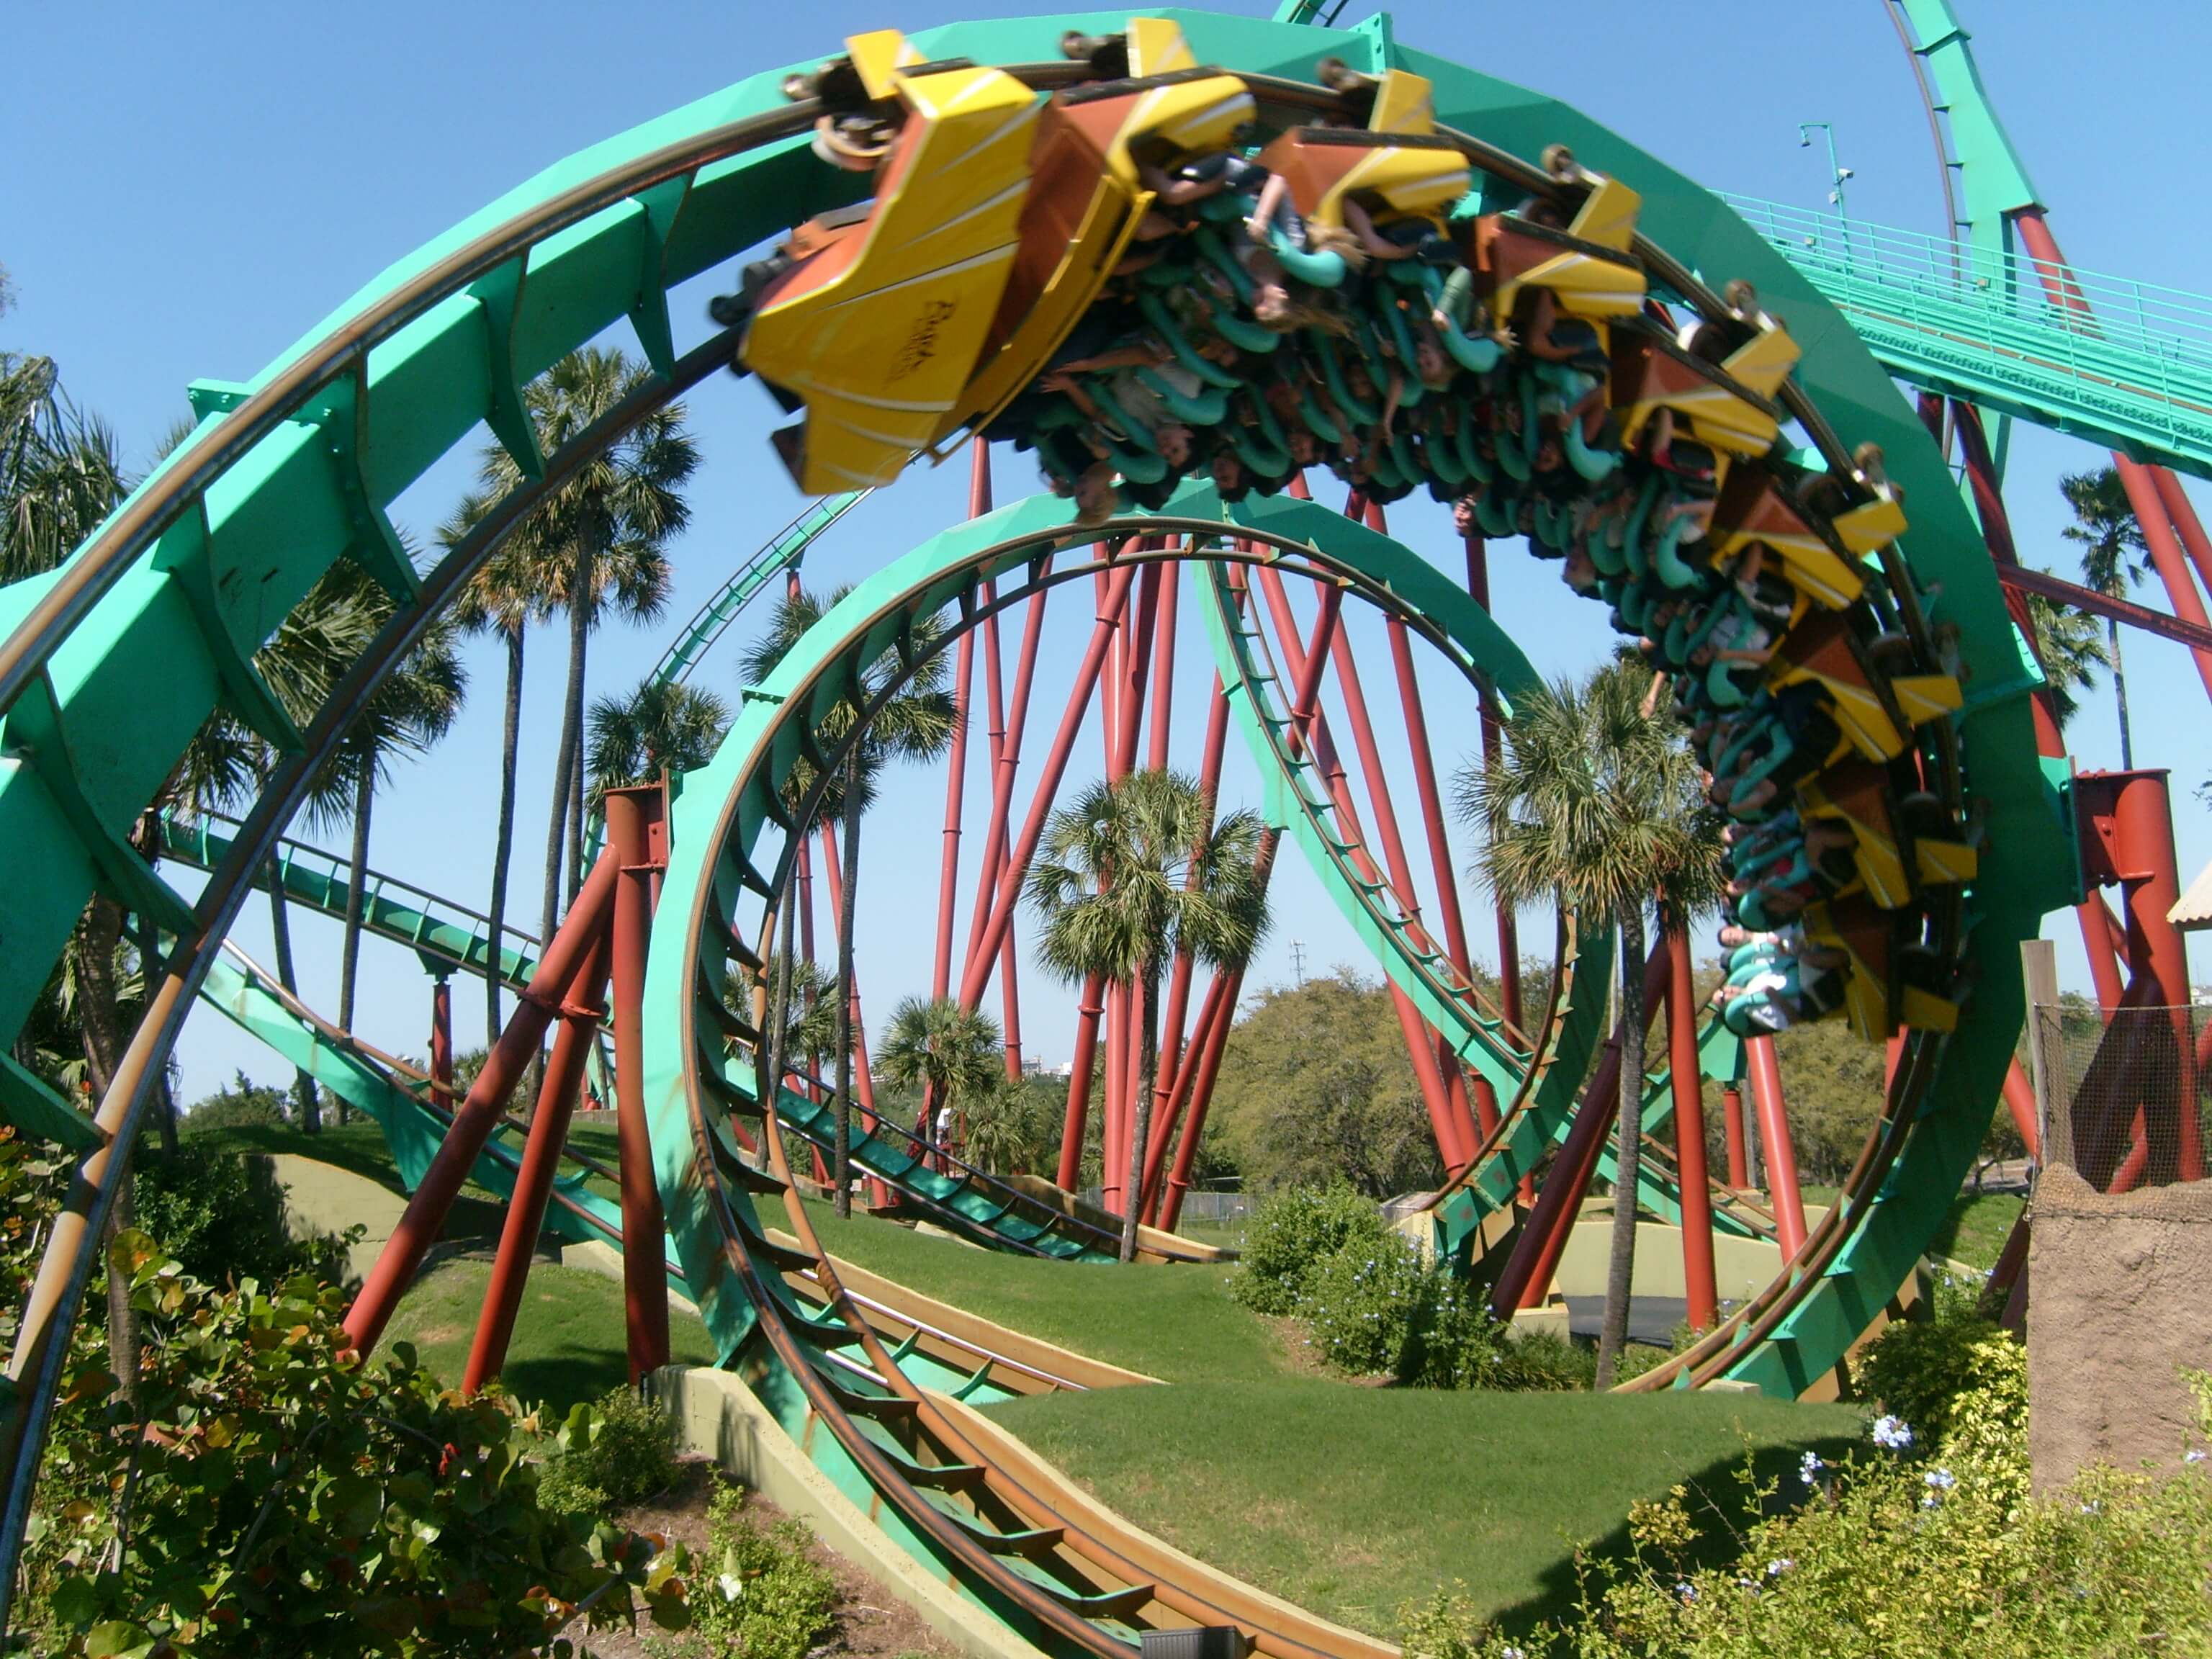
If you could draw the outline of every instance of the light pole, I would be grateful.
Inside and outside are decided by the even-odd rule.
[[[1816,129],[1823,133],[1832,185],[1828,199],[1838,210],[1839,218],[1847,217],[1844,185],[1855,174],[1851,169],[1839,166],[1838,162],[1831,124],[1824,122],[1800,123],[1801,148],[1809,148],[1812,143],[1810,133]]]

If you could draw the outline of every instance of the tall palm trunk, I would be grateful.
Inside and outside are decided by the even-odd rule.
[[[1619,917],[1620,961],[1619,1015],[1620,1052],[1613,1221],[1604,1312],[1597,1357],[1595,1388],[1609,1389],[1628,1328],[1636,1243],[1645,1036],[1643,966],[1645,955],[1641,908],[1628,908]]]
[[[502,1025],[499,971],[513,840],[523,684],[525,629],[520,622],[504,632],[507,654],[506,697],[502,737],[501,791],[496,822],[495,855],[488,913],[487,1053],[496,1046]]]
[[[583,701],[584,679],[580,676],[577,684],[575,714],[579,738],[572,754],[568,830],[568,873],[566,902],[572,904],[582,884],[586,792],[584,765],[585,755]]]
[[[1158,1058],[1157,1042],[1159,993],[1158,976],[1150,959],[1139,963],[1138,971],[1141,984],[1139,1078],[1133,1080],[1134,1121],[1131,1129],[1130,1164],[1122,1218],[1120,1260],[1126,1263],[1134,1260],[1146,1153],[1149,1137]]]
[[[178,1150],[178,1112],[166,1066],[155,1080],[155,1118],[162,1158],[173,1158]],[[155,974],[160,957],[158,928],[151,920],[142,915],[137,919],[142,1008],[150,1003]]]
[[[860,824],[860,767],[858,744],[846,763],[842,881],[838,925],[836,1097],[836,1140],[834,1172],[836,1210],[840,1218],[850,1218],[851,1093],[853,1086],[853,999],[854,930]]]
[[[343,1030],[353,1030],[360,945],[365,904],[365,878],[375,781],[374,755],[364,749],[356,754],[355,797],[341,969],[338,1024]],[[349,1110],[343,1094],[337,1097],[337,1119],[341,1127],[349,1121]]]
[[[266,878],[270,897],[275,959],[280,984],[286,992],[296,996],[298,990],[289,922],[289,909],[283,886],[282,865],[273,854],[268,860]],[[304,1067],[295,1067],[293,1091],[295,1109],[305,1133],[319,1133],[321,1127],[319,1091],[312,1078]]]
[[[2108,618],[2108,641],[2120,736],[2121,770],[2133,770],[2131,735],[2118,626],[2116,619]]]
[[[94,1100],[103,1099],[112,1085],[124,1046],[114,963],[125,921],[121,905],[102,894],[91,900],[79,924],[76,971],[82,1045]],[[129,1279],[109,1261],[106,1267],[109,1368],[118,1379],[125,1401],[133,1399],[139,1370],[140,1343],[137,1316],[131,1304]],[[134,1224],[134,1177],[128,1166],[132,1146],[127,1140],[118,1146],[114,1155],[123,1162],[103,1243],[103,1257],[118,1233]]]
[[[550,948],[560,910],[568,810],[580,738],[580,699],[591,612],[590,592],[594,579],[596,545],[589,531],[578,533],[571,586],[569,655],[562,726],[554,771],[554,787],[549,818],[540,928],[541,950]],[[529,1090],[533,1103],[543,1073],[543,1048],[530,1065]]]

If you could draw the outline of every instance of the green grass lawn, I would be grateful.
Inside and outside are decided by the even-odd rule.
[[[1982,1269],[1994,1267],[2026,1201],[2019,1194],[1993,1193],[1962,1192],[1953,1202],[1945,1222],[1930,1248],[1932,1252]]]
[[[1075,1265],[991,1252],[860,1214],[841,1223],[827,1204],[809,1203],[808,1212],[826,1249],[857,1265],[990,1320],[1100,1359],[1175,1382],[1272,1375],[1279,1368],[1281,1348],[1272,1327],[1228,1296],[1229,1266]]]
[[[1481,1394],[1358,1388],[1322,1378],[1281,1376],[1031,1398],[992,1407],[991,1414],[1130,1519],[1223,1570],[1336,1621],[1395,1639],[1399,1606],[1460,1578],[1484,1613],[1516,1631],[1573,1607],[1575,1547],[1624,1550],[1629,1504],[1686,1481],[1735,1510],[1735,1472],[1753,1452],[1763,1474],[1790,1486],[1802,1447],[1832,1457],[1863,1433],[1856,1411],[1720,1394],[1611,1397],[1564,1394]]]
[[[502,1381],[515,1396],[562,1410],[579,1401],[597,1399],[627,1381],[623,1289],[619,1282],[595,1273],[533,1262],[511,1340]],[[490,1265],[478,1261],[448,1261],[432,1270],[410,1290],[387,1328],[382,1346],[403,1340],[414,1343],[423,1363],[450,1386],[459,1386],[480,1315]],[[711,1364],[714,1353],[697,1317],[671,1309],[671,1356],[680,1364]]]

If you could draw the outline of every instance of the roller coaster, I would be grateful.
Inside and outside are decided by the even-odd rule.
[[[0,1115],[80,1158],[9,1358],[0,1553],[19,1542],[70,1329],[129,1145],[186,1017],[204,1004],[374,1118],[412,1194],[347,1328],[372,1346],[464,1182],[510,1201],[468,1387],[496,1372],[541,1232],[622,1247],[634,1373],[665,1360],[671,1286],[806,1455],[1017,1639],[1054,1652],[1127,1653],[1149,1632],[1229,1626],[1276,1656],[1388,1650],[1205,1569],[1076,1495],[963,1403],[1090,1383],[860,1284],[822,1248],[803,1203],[841,1133],[828,1087],[787,1050],[769,965],[838,890],[841,848],[823,805],[868,719],[933,658],[954,662],[960,742],[986,705],[991,796],[963,952],[955,951],[963,750],[949,775],[933,967],[939,994],[1001,1002],[1011,1066],[1020,1064],[1016,912],[1079,734],[1097,719],[1109,780],[1168,763],[1178,608],[1200,613],[1212,684],[1197,775],[1210,799],[1235,733],[1263,786],[1262,878],[1287,837],[1384,976],[1446,1172],[1425,1214],[1437,1251],[1503,1313],[1542,1304],[1594,1180],[1609,1176],[1620,1034],[1605,1010],[1620,945],[1607,919],[1562,909],[1540,1006],[1524,1005],[1510,911],[1495,987],[1475,970],[1417,672],[1501,725],[1539,686],[1487,605],[1487,543],[1521,540],[1589,599],[1668,690],[1729,825],[1729,983],[1711,1004],[1692,995],[1687,942],[1662,941],[1644,983],[1668,1014],[1668,1061],[1646,1077],[1638,1203],[1682,1236],[1693,1316],[1708,1335],[1630,1387],[1747,1386],[1791,1397],[1832,1385],[1929,1245],[2000,1101],[2021,1029],[2019,943],[2074,906],[2104,942],[2109,1003],[2184,1000],[2160,875],[2088,859],[2124,886],[2124,921],[2084,889],[2081,814],[2026,619],[1984,422],[2027,419],[2120,453],[2175,609],[2151,624],[2212,653],[2185,557],[2212,577],[2212,553],[2168,468],[2212,477],[2212,354],[2184,296],[2131,325],[2102,320],[2108,289],[2065,267],[1939,0],[1893,6],[1932,104],[1942,97],[1973,234],[1916,242],[1713,195],[1567,106],[1395,41],[1388,18],[1328,27],[1297,0],[1273,21],[1169,11],[1005,20],[847,41],[825,60],[762,73],[562,161],[381,274],[251,382],[195,384],[192,433],[64,566],[0,592],[0,836],[19,878],[0,894],[0,1024],[11,1036],[43,986],[88,896],[105,893],[159,945],[143,1018],[88,1119],[0,1054]],[[751,688],[714,759],[676,789],[611,792],[586,877],[548,939],[491,925],[418,885],[364,872],[367,931],[415,950],[439,977],[483,978],[517,994],[483,1071],[465,1089],[451,1073],[449,1024],[417,1067],[327,1022],[226,939],[258,887],[307,910],[345,911],[349,866],[287,837],[286,827],[381,678],[503,541],[581,466],[654,410],[735,368],[795,417],[771,439],[811,506],[747,559],[680,633],[654,672],[683,681],[865,493],[970,446],[969,518],[874,568]],[[862,1048],[845,1152],[907,1213],[977,1243],[1073,1263],[1112,1260],[1127,1212],[1155,1265],[1216,1257],[1174,1231],[1240,993],[1242,969],[1176,961],[1156,1033],[1134,998],[1095,978],[1082,993],[1058,1184],[977,1169],[876,1108]],[[1832,1017],[1887,1047],[1881,1120],[1839,1196],[1808,1224],[1770,1040],[1783,1027]],[[252,653],[340,560],[368,571],[395,601],[390,623],[304,726],[274,695]],[[520,482],[426,569],[408,555],[391,504],[481,426],[514,458]],[[243,817],[148,815],[185,743],[221,708],[282,754]],[[655,373],[550,453],[522,391],[562,356],[625,321]],[[1440,571],[1389,533],[1385,509],[1419,491],[1454,506],[1468,550],[1465,577]],[[1346,610],[1372,615],[1389,642],[1404,760],[1378,742]],[[1772,1241],[1779,1273],[1731,1310],[1714,1292],[1717,1235]],[[599,1164],[563,1144],[587,1073],[616,1104],[621,1155]],[[1108,1149],[1103,1208],[1073,1195],[1094,1086]],[[1045,489],[990,503],[990,445],[1038,467]],[[1771,1208],[1740,1168],[1747,1080],[1773,1180]],[[1031,709],[1065,699],[1024,805],[1016,799]],[[1041,663],[1047,607],[1085,607],[1082,648]],[[1703,1086],[1723,1085],[1732,1167],[1707,1170]],[[507,1115],[524,1068],[554,1036],[537,1111]],[[679,289],[712,319],[678,350]],[[1152,1110],[1138,1110],[1140,1048],[1159,1055]],[[155,862],[204,872],[188,902]],[[1308,479],[1340,481],[1342,511],[1311,498]]]

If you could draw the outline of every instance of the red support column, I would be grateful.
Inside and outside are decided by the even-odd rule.
[[[1663,939],[1668,957],[1668,1062],[1673,1091],[1687,1316],[1692,1328],[1709,1332],[1718,1326],[1718,1305],[1696,1017],[1696,1002],[1688,936],[1685,928],[1669,928]]]
[[[536,1052],[550,1022],[606,926],[617,872],[612,858],[600,858],[539,960],[529,986],[454,1116],[441,1145],[346,1316],[345,1329],[362,1353],[372,1350],[403,1293],[412,1280],[483,1146],[498,1123],[508,1096]]]
[[[965,964],[972,964],[980,954],[981,939],[1001,869],[1008,855],[1008,826],[1012,792],[1024,741],[1029,700],[1040,645],[1043,608],[1049,589],[1040,587],[1031,593],[1025,608],[1024,634],[1003,741],[994,755],[992,811],[985,837],[983,865],[972,905]]]
[[[1155,1106],[1156,1116],[1165,1116],[1167,1127],[1150,1137],[1141,1195],[1142,1216],[1155,1217],[1160,1213],[1160,1183],[1168,1146],[1174,1141],[1174,1131],[1189,1101],[1205,1038],[1218,1014],[1228,983],[1226,976],[1217,970],[1212,980],[1179,1064],[1176,1066],[1166,1099]]]
[[[667,1279],[662,1249],[664,1219],[653,1169],[643,1083],[642,1012],[655,875],[666,866],[665,790],[655,786],[607,791],[605,810],[610,848],[619,867],[612,915],[612,1018],[616,1071],[617,1162],[623,1220],[627,1352],[632,1384],[668,1363],[670,1349]]]
[[[2023,1141],[2028,1158],[2039,1164],[2042,1161],[2037,1109],[2033,1087],[2016,1059],[2009,1062],[2003,1085],[2003,1097],[2016,1129]]]
[[[954,720],[948,763],[932,997],[941,1000],[949,994],[955,896],[958,869],[975,633],[972,629],[961,635],[957,649],[953,690]],[[977,519],[992,510],[988,444],[980,440],[972,446],[969,518]]]
[[[1103,1006],[1103,975],[1093,974],[1086,980],[1081,995],[1063,1134],[1057,1173],[1057,1185],[1071,1194],[1077,1190]]]
[[[2200,580],[2212,590],[2212,544],[2179,477],[2168,468],[2154,467],[2150,470],[2162,502]]]
[[[1785,1259],[1793,1258],[1804,1245],[1807,1231],[1794,1146],[1787,1120],[1778,1062],[1771,1036],[1762,1036],[1747,1040],[1747,1051],[1752,1090],[1780,1248]]]
[[[434,988],[429,1056],[433,1099],[438,1106],[449,1114],[453,1107],[453,1060],[450,982],[442,974],[436,981]]]
[[[1182,565],[1179,562],[1164,565],[1156,611],[1153,666],[1151,672],[1154,711],[1146,763],[1147,769],[1158,770],[1167,767],[1169,761],[1177,605]]]
[[[503,1364],[580,1088],[586,1058],[605,1010],[600,1005],[611,951],[604,933],[595,944],[562,1008],[562,1020],[540,1089],[464,1375],[463,1392],[473,1395],[497,1376]],[[635,1238],[624,1229],[625,1255],[659,1256],[658,1237]]]
[[[963,1008],[975,1009],[988,983],[1019,898],[1019,889],[1043,830],[1044,821],[1066,769],[1088,703],[1097,685],[1107,648],[1115,631],[1113,620],[1126,603],[1133,568],[1124,564],[1115,570],[1090,643],[1075,676],[1075,687],[1042,772],[1030,814],[1005,869],[1000,874],[1000,886],[984,927],[980,952],[971,953],[958,999]]]
[[[1524,1025],[1516,920],[1513,908],[1501,901],[1494,906],[1499,957],[1500,1000],[1507,1020],[1517,1029]],[[1488,613],[1491,606],[1485,539],[1478,531],[1465,537],[1468,593]],[[1497,716],[1495,701],[1486,690],[1481,694],[1480,707],[1485,765],[1496,766],[1502,757],[1502,726]]]
[[[2104,838],[2110,872],[2122,884],[2130,976],[2125,1001],[2131,1007],[2166,1007],[2174,1027],[2175,1094],[2171,1102],[2146,1099],[2147,1152],[2154,1161],[2153,1179],[2195,1181],[2203,1175],[2203,1157],[2196,1101],[2195,1037],[2189,1015],[2190,994],[2185,942],[2168,915],[2180,896],[2166,770],[2086,775],[2077,783],[2078,799],[2108,806],[2096,823]]]
[[[1723,1086],[1723,1093],[1727,1150],[1729,1185],[1740,1191],[1750,1188],[1741,1088],[1738,1084],[1731,1083]]]

